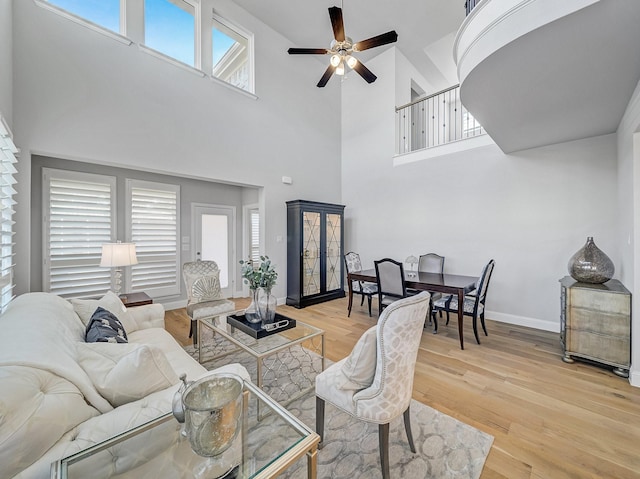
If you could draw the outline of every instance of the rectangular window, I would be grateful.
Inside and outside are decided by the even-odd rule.
[[[178,248],[179,240],[179,186],[128,179],[126,183],[127,191],[127,240],[136,244],[138,264],[131,267],[127,273],[127,278],[131,291],[144,291],[153,296],[168,296],[180,293],[180,257]]]
[[[16,192],[13,186],[16,182],[13,175],[17,172],[14,165],[17,161],[16,157],[18,150],[12,140],[11,134],[4,120],[0,114],[0,206],[1,210],[0,221],[0,233],[1,237],[0,248],[0,312],[3,311],[13,297],[14,284],[13,279],[13,258],[14,254],[13,247],[13,226],[14,222],[12,218],[14,213],[13,207],[15,203],[13,196]]]
[[[43,282],[44,290],[65,297],[93,296],[105,293],[111,288],[112,270],[100,266],[102,244],[113,242],[115,238],[115,197],[116,181],[115,177],[43,168],[44,253]]]
[[[253,36],[243,31],[226,20],[214,14],[213,18],[212,39],[213,70],[212,75],[216,78],[242,89],[253,93],[254,89],[253,76]]]
[[[256,209],[251,209],[249,213],[250,215],[250,252],[249,256],[255,265],[260,263],[260,218],[259,211],[256,207]]]
[[[117,33],[121,32],[120,25],[120,0],[46,0],[51,4],[88,21]]]
[[[200,64],[196,64],[196,44],[200,43],[196,36],[196,10],[197,4],[183,0],[144,0],[145,45],[190,66],[198,68]]]

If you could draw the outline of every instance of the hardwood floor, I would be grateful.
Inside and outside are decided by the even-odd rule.
[[[558,334],[486,320],[489,337],[481,336],[482,345],[475,344],[470,321],[465,322],[465,351],[459,349],[456,319],[452,318],[447,327],[442,320],[437,336],[425,328],[417,361],[413,395],[415,399],[494,436],[495,440],[483,471],[482,479],[640,478],[640,388],[631,387],[628,382],[605,369],[583,363],[566,364],[562,360]],[[346,298],[299,309],[278,305],[279,312],[326,330],[326,356],[335,361],[347,356],[362,333],[376,323],[377,317],[369,318],[365,306],[355,305],[348,319]],[[188,344],[189,320],[184,309],[166,312],[166,327],[182,345]],[[248,300],[236,299],[237,308],[247,307]]]

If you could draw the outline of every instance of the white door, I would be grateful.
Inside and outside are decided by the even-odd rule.
[[[223,296],[228,298],[233,296],[235,253],[234,249],[235,225],[235,207],[195,204],[192,207],[192,217],[194,229],[194,260],[212,260],[216,262],[220,270],[220,282]]]

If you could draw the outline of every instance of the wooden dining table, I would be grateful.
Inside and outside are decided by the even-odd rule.
[[[439,292],[445,294],[455,294],[458,298],[458,329],[461,349],[464,349],[463,327],[464,309],[464,297],[475,288],[478,277],[449,274],[414,272],[405,271],[405,287],[422,291]],[[352,272],[348,274],[349,302],[349,308],[351,307],[353,295],[352,280],[376,283],[377,279],[375,269],[369,269],[356,272]]]

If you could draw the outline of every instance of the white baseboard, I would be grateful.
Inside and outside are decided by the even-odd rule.
[[[490,311],[485,311],[485,318],[509,324],[519,325],[536,329],[560,333],[560,326],[559,322],[538,319]]]
[[[629,374],[629,382],[632,386],[640,388],[640,370],[637,368],[634,369],[632,365]]]

